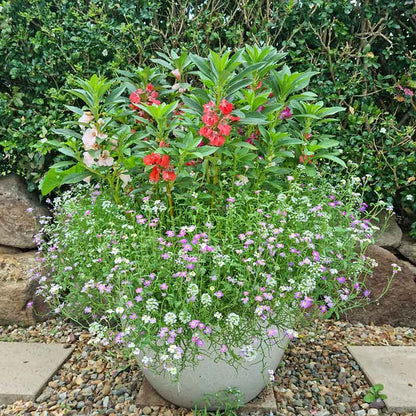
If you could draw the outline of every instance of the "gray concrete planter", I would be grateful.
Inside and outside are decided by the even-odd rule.
[[[263,348],[253,345],[256,349],[257,357],[252,361],[244,361],[241,366],[235,368],[224,361],[215,361],[209,357],[212,353],[208,347],[204,352],[204,356],[195,367],[189,366],[180,373],[180,382],[174,382],[166,372],[158,374],[148,369],[142,370],[146,378],[158,393],[164,398],[177,406],[191,409],[205,407],[209,410],[223,409],[226,401],[230,402],[236,399],[232,389],[240,390],[243,403],[247,403],[258,395],[264,388],[269,380],[268,370],[275,371],[284,353],[288,340],[284,337],[279,344]]]

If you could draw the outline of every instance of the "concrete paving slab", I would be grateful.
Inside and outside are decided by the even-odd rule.
[[[260,414],[270,414],[270,412],[277,412],[277,408],[275,400],[274,393],[272,386],[267,386],[259,395],[259,396],[239,409],[238,408],[238,413],[257,412]],[[148,407],[150,408],[154,406],[163,407],[176,407],[171,403],[162,398],[149,383],[145,377],[138,392],[136,403],[137,407],[141,409]]]
[[[387,396],[385,403],[389,411],[393,412],[407,412],[416,411],[416,347],[412,346],[349,346],[348,349],[361,368],[372,385],[380,383],[384,385],[384,392]]]
[[[48,344],[34,343],[12,342],[0,342],[0,404],[9,404],[17,400],[34,400],[49,380],[66,360],[73,351],[73,347],[65,348],[63,344]]]

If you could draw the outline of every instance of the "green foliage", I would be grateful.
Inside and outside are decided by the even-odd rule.
[[[367,403],[372,403],[379,399],[383,400],[387,399],[387,395],[380,393],[384,390],[384,385],[382,384],[375,384],[375,385],[371,387],[369,393],[367,393],[364,397],[364,401]]]
[[[67,88],[75,87],[75,77],[85,79],[98,72],[101,76],[114,77],[119,70],[132,71],[138,66],[149,65],[152,59],[172,70],[174,66],[187,76],[179,84],[191,82],[193,75],[188,73],[193,54],[206,55],[210,48],[217,52],[240,47],[245,44],[268,44],[277,46],[278,54],[255,48],[245,51],[243,56],[252,66],[266,58],[273,61],[285,54],[286,63],[297,71],[316,71],[320,73],[311,79],[311,87],[326,103],[347,108],[338,127],[333,124],[324,127],[342,143],[344,158],[358,162],[360,175],[371,174],[373,178],[368,190],[368,197],[376,196],[372,190],[382,194],[383,198],[414,212],[416,203],[408,198],[415,194],[416,181],[410,179],[416,175],[415,139],[416,100],[398,87],[416,89],[415,30],[415,10],[411,2],[376,0],[353,3],[345,0],[280,1],[248,0],[241,11],[239,1],[199,2],[183,0],[174,4],[165,0],[86,2],[78,0],[16,0],[0,2],[0,143],[4,151],[0,160],[0,174],[15,171],[25,176],[33,190],[54,159],[55,155],[41,141],[56,139],[52,129],[60,126],[67,116],[61,106],[68,98]],[[263,66],[257,70],[262,78]]]

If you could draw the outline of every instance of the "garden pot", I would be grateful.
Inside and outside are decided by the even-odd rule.
[[[196,366],[188,366],[180,373],[179,382],[173,381],[170,375],[164,371],[159,374],[149,369],[142,369],[145,376],[154,389],[165,399],[178,406],[191,409],[198,408],[204,408],[211,410],[222,409],[236,400],[235,389],[239,390],[240,404],[248,403],[261,392],[269,381],[269,370],[275,371],[283,355],[288,341],[286,337],[282,336],[281,341],[277,344],[260,348],[259,343],[253,344],[257,354],[256,358],[252,361],[243,360],[242,364],[235,367],[222,360],[215,360],[209,357],[214,355],[212,349],[203,347],[201,349],[202,355]]]

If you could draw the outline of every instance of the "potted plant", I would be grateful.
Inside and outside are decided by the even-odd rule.
[[[366,178],[342,179],[327,173],[325,161],[333,161],[344,167],[337,141],[319,133],[319,126],[343,108],[326,108],[307,87],[314,72],[298,73],[279,63],[284,56],[271,47],[247,47],[232,54],[219,55],[213,52],[206,58],[186,54],[158,55],[156,68],[144,67],[132,73],[123,72],[117,82],[94,76],[71,90],[84,107],[66,106],[79,116],[74,128],[55,130],[66,137],[66,142],[48,141],[63,155],[44,177],[41,188],[44,195],[59,186],[82,182],[54,199],[54,222],[45,223],[37,242],[50,268],[50,275],[38,276],[45,298],[55,305],[55,310],[88,325],[97,342],[122,347],[137,359],[149,381],[161,395],[179,406],[221,408],[223,397],[241,397],[244,403],[257,395],[273,375],[289,340],[297,337],[299,330],[318,316],[325,317],[369,301],[364,278],[371,272],[372,260],[363,256],[376,228],[369,220],[380,208],[367,209],[360,191]]]

